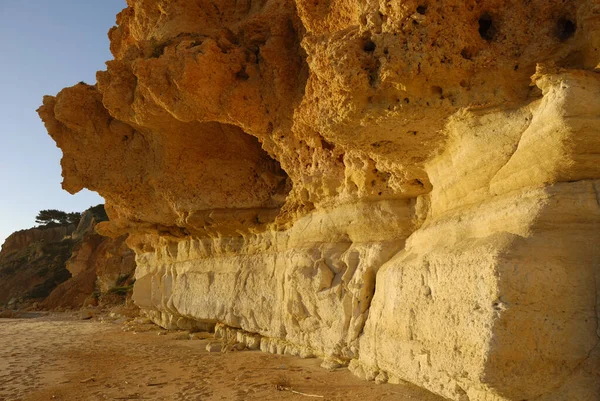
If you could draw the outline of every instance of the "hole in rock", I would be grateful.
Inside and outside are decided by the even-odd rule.
[[[479,27],[478,31],[482,39],[489,41],[493,40],[496,33],[496,28],[494,25],[492,18],[488,13],[484,13],[484,14],[480,16],[478,23],[479,23]]]
[[[154,47],[154,48],[151,55],[151,58],[160,58],[164,53],[167,44],[161,44]]]
[[[249,75],[247,73],[245,69],[245,67],[244,66],[241,70],[236,73],[236,78],[240,80],[247,80],[249,79]]]
[[[418,14],[424,15],[426,13],[427,9],[427,5],[419,5],[416,10]]]
[[[556,30],[558,39],[561,41],[565,41],[574,35],[576,28],[576,23],[565,17],[563,17],[558,20]]]
[[[383,140],[372,143],[371,142],[371,147],[375,148],[376,149],[382,147],[389,146],[393,144],[393,142],[388,140]],[[372,172],[377,173],[377,169]]]
[[[418,179],[414,179],[411,183],[411,184],[424,188],[424,183],[420,180]]]
[[[443,93],[443,89],[441,87],[437,86],[433,86],[431,87],[432,93],[440,95],[444,94]]]
[[[367,40],[363,45],[363,50],[366,52],[373,52],[376,48],[376,44],[371,40]]]
[[[327,150],[332,151],[335,147],[335,145],[329,142],[323,138],[321,138],[321,144],[322,148]]]

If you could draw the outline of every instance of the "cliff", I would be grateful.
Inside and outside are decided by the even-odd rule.
[[[68,236],[75,230],[75,225],[62,225],[62,226],[34,228],[15,232],[6,239],[0,252],[0,305],[10,304],[14,305],[19,299],[31,302],[38,301],[48,296],[55,287],[69,278],[69,272],[65,269],[65,264],[71,254],[74,243]]]
[[[0,253],[0,305],[7,304],[11,307],[31,306],[35,301],[40,309],[71,308],[78,308],[87,303],[95,303],[97,297],[108,294],[130,282],[135,266],[133,252],[126,246],[124,237],[114,239],[103,237],[95,233],[95,227],[98,222],[107,220],[103,205],[99,205],[84,212],[78,225],[61,225],[49,227],[44,226],[16,232],[7,238]]]
[[[46,98],[38,112],[62,152],[63,188],[74,193],[86,187],[103,195],[110,221],[98,224],[97,231],[112,238],[127,234],[137,262],[134,299],[150,317],[163,326],[184,328],[219,323],[220,329],[266,351],[324,358],[324,366],[348,365],[360,377],[392,382],[409,381],[454,400],[590,400],[599,398],[600,202],[600,7],[595,0],[553,1],[357,1],[253,0],[233,2],[221,0],[185,1],[129,0],[109,34],[113,58],[97,76],[97,85],[78,84]]]

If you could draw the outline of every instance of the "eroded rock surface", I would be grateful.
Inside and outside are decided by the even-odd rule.
[[[128,243],[137,253],[135,300],[159,325],[185,328],[220,323],[267,351],[321,357],[328,367],[348,364],[357,375],[380,381],[410,381],[453,400],[591,400],[599,398],[600,196],[600,6],[594,0],[556,1],[312,1],[297,0],[195,1],[130,0],[109,34],[113,57],[94,85],[78,84],[44,100],[39,113],[63,154],[63,187],[72,193],[86,187],[105,196],[110,221],[98,225],[99,232],[114,237],[129,233]]]

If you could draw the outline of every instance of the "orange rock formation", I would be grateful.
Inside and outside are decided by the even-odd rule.
[[[591,400],[600,397],[599,370],[600,192],[600,5],[594,0],[469,1],[281,0],[130,0],[109,33],[113,58],[94,86],[79,84],[45,99],[39,113],[63,154],[63,188],[74,193],[86,187],[104,196],[110,221],[98,225],[101,233],[115,237],[127,233],[137,256],[135,300],[159,325],[185,327],[218,322],[239,333],[239,341],[259,335],[261,350],[320,356],[327,367],[348,364],[355,373],[371,380],[410,381],[453,400]]]

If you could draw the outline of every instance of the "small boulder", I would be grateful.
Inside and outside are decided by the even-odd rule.
[[[90,309],[86,308],[80,310],[80,320],[87,320],[93,318],[95,315],[94,311]]]
[[[208,344],[207,343],[206,350],[209,352],[221,352],[222,350],[222,344],[219,342],[212,342]]]
[[[378,384],[384,384],[388,382],[388,376],[386,372],[380,371],[378,375],[375,378],[375,383]]]

